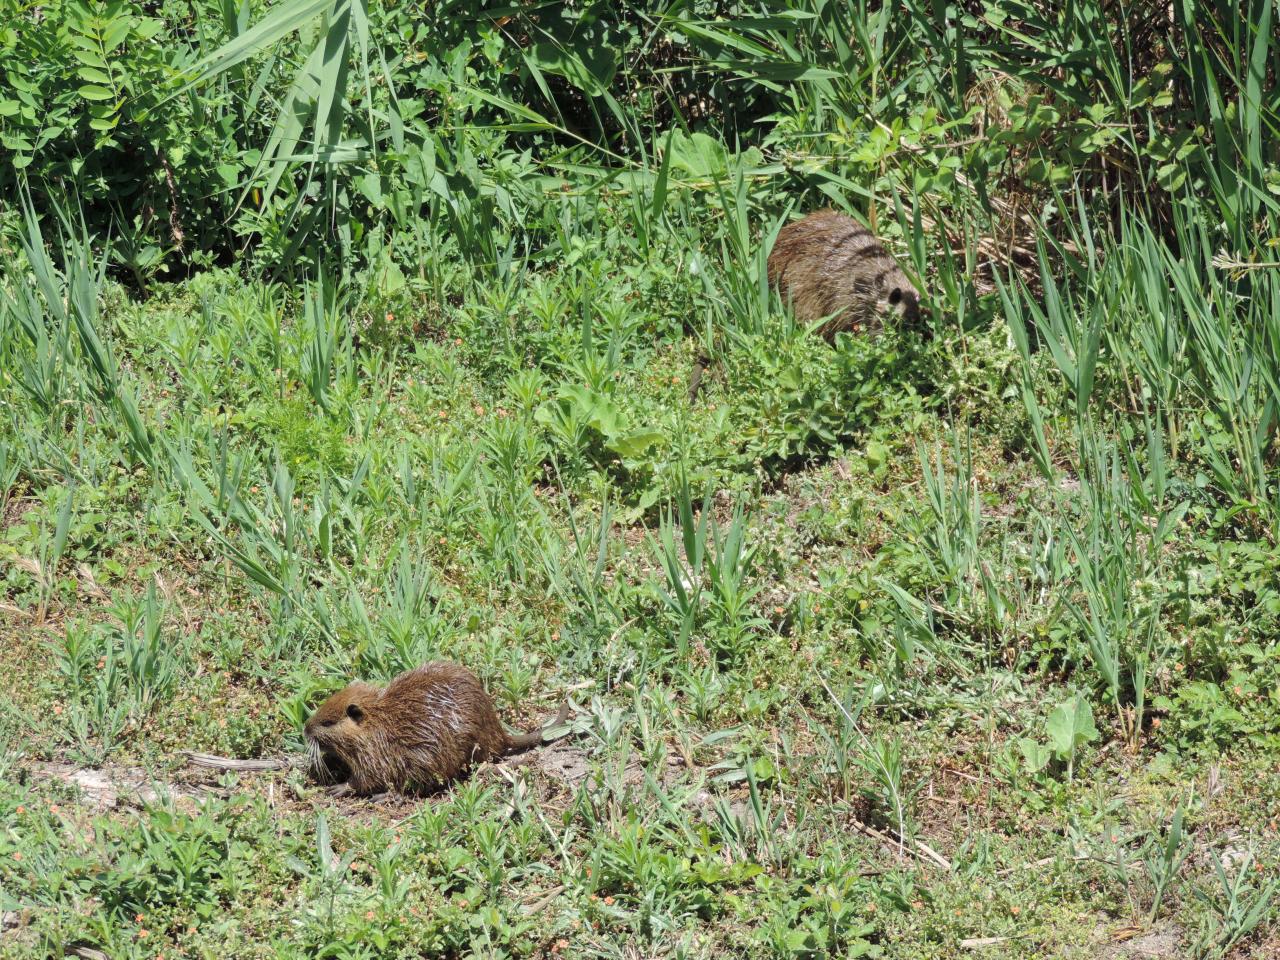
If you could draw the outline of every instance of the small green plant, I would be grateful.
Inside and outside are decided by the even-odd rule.
[[[325,939],[331,938],[334,933],[338,899],[346,891],[348,883],[347,876],[358,850],[350,849],[341,855],[334,852],[327,817],[323,811],[316,816],[313,863],[296,856],[289,856],[286,863],[307,884],[309,901],[308,914],[320,923]]]
[[[1152,843],[1143,856],[1142,861],[1153,890],[1150,919],[1153,923],[1159,913],[1161,905],[1168,890],[1181,869],[1192,847],[1194,837],[1183,832],[1184,805],[1180,802],[1173,814],[1163,843]]]
[[[705,493],[699,510],[695,513],[693,496],[686,479],[682,476],[676,492],[675,503],[664,510],[661,517],[657,542],[650,536],[651,548],[658,558],[665,576],[665,585],[657,586],[659,596],[678,624],[677,650],[684,653],[702,607],[703,573],[712,518],[712,494],[710,490]],[[680,543],[676,538],[678,528]]]
[[[308,292],[304,299],[303,332],[308,335],[300,359],[300,374],[313,400],[323,411],[332,412],[332,379],[339,356],[350,357],[353,332],[348,323],[344,334],[340,329],[342,306],[332,282],[321,277]]]
[[[1018,744],[1027,772],[1037,775],[1053,761],[1065,764],[1067,781],[1073,783],[1076,757],[1081,749],[1098,738],[1091,705],[1082,695],[1078,695],[1056,706],[1047,719],[1044,729],[1048,739],[1047,743],[1031,738],[1020,738]]]
[[[1231,949],[1266,921],[1271,912],[1280,881],[1272,879],[1257,887],[1253,885],[1251,876],[1254,857],[1250,852],[1229,873],[1220,856],[1213,853],[1215,889],[1210,890],[1197,887],[1194,891],[1195,896],[1209,907],[1212,912],[1205,929],[1201,933],[1196,944],[1197,956],[1216,959],[1227,956]]]
[[[158,597],[154,579],[141,601],[128,597],[115,606],[121,625],[118,638],[124,679],[136,710],[144,715],[171,693],[179,679],[178,656],[182,647],[163,634],[164,607]],[[113,649],[116,645],[116,639],[106,641]]]
[[[570,453],[585,451],[595,462],[603,462],[606,455],[613,454],[625,465],[635,466],[649,448],[663,439],[663,435],[657,431],[634,427],[627,416],[610,397],[587,386],[567,384],[559,388],[554,399],[546,401],[535,413],[535,419],[547,427],[558,442]]]
[[[829,742],[835,749],[846,754],[853,748],[851,755],[854,761],[876,786],[875,797],[887,810],[896,826],[900,853],[903,845],[908,842],[908,813],[909,795],[904,791],[903,778],[902,745],[901,740],[867,735],[861,730],[858,723],[874,691],[869,692],[856,707],[839,699],[824,682],[823,686],[839,713],[840,733],[838,738]],[[843,757],[836,761],[836,768],[844,773],[846,781],[848,776],[847,759]]]
[[[36,623],[44,623],[58,580],[58,569],[66,547],[75,496],[75,486],[69,483],[64,489],[60,508],[52,530],[45,530],[41,540],[39,561],[30,565],[31,570],[38,580],[40,598],[36,613]]]

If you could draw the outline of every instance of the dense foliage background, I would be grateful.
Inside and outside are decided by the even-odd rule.
[[[381,4],[365,0],[0,2],[0,728],[0,956],[221,957],[509,956],[1064,957],[1268,957],[1276,954],[1280,714],[1280,10],[1275,2],[604,2]],[[479,673],[514,726],[575,700],[574,739],[420,801],[334,802],[300,773],[206,776],[185,765],[184,749],[251,757],[295,752],[308,709],[354,676],[379,681],[432,656],[460,660]],[[926,290],[928,329],[826,344],[797,325],[766,284],[765,255],[787,219],[829,204],[869,222]],[[152,781],[168,789],[96,804],[67,783]],[[691,402],[686,385],[696,360],[707,360],[705,389]]]

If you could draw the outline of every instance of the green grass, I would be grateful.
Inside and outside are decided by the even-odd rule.
[[[202,228],[200,250],[145,253],[153,227],[101,202],[105,181],[64,181],[63,155],[16,146],[26,113],[0,114],[23,184],[0,192],[0,958],[59,956],[81,947],[113,957],[1131,957],[1262,958],[1276,954],[1280,842],[1280,562],[1280,300],[1276,56],[1266,4],[1251,6],[1252,33],[1215,5],[1178,5],[1175,43],[1165,44],[1085,3],[1060,12],[1012,2],[942,29],[926,9],[766,5],[730,19],[700,5],[569,22],[514,15],[536,46],[447,4],[412,73],[386,40],[400,13],[372,5],[271,48],[229,12],[224,35],[189,38],[174,7],[146,57],[129,41],[120,63],[169,64],[175,93],[199,61],[205,74],[167,116],[220,116],[237,195],[274,190]],[[419,800],[337,801],[298,771],[219,775],[187,765],[183,750],[247,758],[296,754],[309,709],[354,678],[381,681],[433,657],[474,669],[513,728],[542,722],[567,696],[577,707],[570,738]],[[929,290],[930,328],[826,344],[799,327],[765,282],[765,252],[789,214],[832,202],[865,215]],[[96,110],[90,168],[157,128],[128,98]],[[228,117],[281,79],[278,123]],[[301,133],[342,154],[321,170],[281,145]],[[113,807],[67,783],[77,770],[123,783]],[[604,79],[594,30],[634,54]],[[222,197],[177,162],[176,196]],[[687,400],[688,376],[699,357],[711,358],[701,394]],[[52,46],[26,79],[61,76]],[[1188,42],[1186,18],[1220,27]]]

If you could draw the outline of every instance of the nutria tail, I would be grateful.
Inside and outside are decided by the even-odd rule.
[[[563,724],[569,719],[570,707],[567,700],[561,707],[555,719],[541,727],[527,733],[508,737],[508,744],[502,755],[509,755],[538,745],[543,742],[547,730]]]

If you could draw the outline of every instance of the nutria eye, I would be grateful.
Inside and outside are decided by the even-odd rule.
[[[903,294],[901,288],[894,288],[891,292],[888,298],[888,304],[896,306],[902,299]]]
[[[320,723],[322,727],[333,727],[336,721],[329,719],[330,720],[325,720]]]
[[[346,710],[347,716],[356,722],[360,722],[364,715],[363,711],[355,704],[349,704]]]

